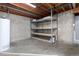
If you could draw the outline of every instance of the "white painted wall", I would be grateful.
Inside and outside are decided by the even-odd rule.
[[[11,15],[10,13],[9,18],[11,22],[11,32],[10,30],[11,34],[11,42],[15,42],[16,41],[30,38],[31,36],[30,23],[30,18],[16,15],[12,14]],[[0,13],[0,18],[2,16],[6,16],[8,14],[1,12]]]
[[[5,51],[10,48],[10,20],[6,19],[0,18],[0,52],[3,51]]]

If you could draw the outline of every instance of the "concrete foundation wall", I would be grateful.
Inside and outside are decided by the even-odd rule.
[[[11,42],[15,42],[16,41],[30,38],[31,36],[30,23],[30,18],[25,17],[11,14],[9,14],[9,18],[11,23],[11,32],[10,30],[11,34]],[[0,17],[4,17],[8,14],[2,12],[0,12]]]
[[[73,42],[73,27],[74,29],[73,25],[74,19],[74,14],[70,12],[63,12],[65,13],[58,14],[58,40],[63,43],[70,44],[74,43]]]

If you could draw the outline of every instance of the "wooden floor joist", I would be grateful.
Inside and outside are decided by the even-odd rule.
[[[53,8],[53,14],[57,14],[60,13],[67,11],[71,11],[72,9],[73,13],[79,13],[79,3],[74,3],[76,4],[72,3],[68,4],[70,3],[38,3],[40,4],[36,3],[35,4],[38,6],[36,8],[32,8],[32,7],[26,4],[22,3],[0,3],[0,5],[7,6],[5,7],[10,7],[24,11],[25,12],[21,12],[16,10],[10,9],[10,11],[9,9],[10,13],[23,16],[33,18],[35,19],[39,19],[50,15],[50,8]],[[4,12],[8,12],[6,11],[5,11],[0,8],[0,11]],[[35,3],[33,3],[33,4],[34,4]]]

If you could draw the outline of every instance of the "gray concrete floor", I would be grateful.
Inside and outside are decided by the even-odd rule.
[[[79,53],[79,45],[71,45],[61,44],[57,43],[59,44],[54,44],[54,45],[49,43],[40,41],[35,39],[25,39],[27,40],[22,40],[15,42],[11,44],[11,48],[7,51],[0,53],[1,56],[20,56],[24,55],[22,56],[26,55],[24,56],[29,55],[48,55],[61,56],[65,55],[66,56],[76,56],[77,55],[78,57]]]

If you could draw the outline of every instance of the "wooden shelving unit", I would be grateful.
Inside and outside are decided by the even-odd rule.
[[[58,24],[57,16],[55,15],[56,16],[52,16],[52,20],[51,21],[51,16],[49,16],[44,18],[31,21],[32,25],[31,27],[32,31],[32,38],[39,39],[37,40],[49,41],[52,36],[55,36],[57,40],[58,25],[57,22]],[[52,33],[51,31],[52,29]]]

